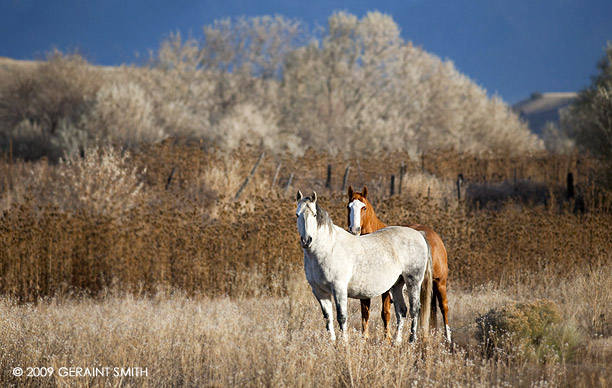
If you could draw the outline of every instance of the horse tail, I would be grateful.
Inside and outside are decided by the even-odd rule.
[[[427,263],[423,280],[420,292],[420,304],[421,306],[419,314],[419,323],[421,330],[423,341],[427,338],[429,331],[433,290],[433,274],[432,253],[430,244],[426,237],[426,232],[420,231],[424,238],[427,246]]]
[[[437,298],[437,291],[435,290],[434,289],[433,294],[431,300],[431,305],[430,324],[430,328],[435,329],[433,330],[437,329],[437,313],[438,309],[437,302],[436,296]]]

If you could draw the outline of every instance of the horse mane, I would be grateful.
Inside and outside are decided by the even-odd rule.
[[[321,226],[327,225],[331,230],[333,227],[333,222],[331,218],[327,212],[323,209],[320,207],[318,203],[316,203],[317,218],[317,223],[318,227],[323,227]]]
[[[316,214],[317,225],[319,228],[326,225],[331,229],[329,230],[333,229],[333,225],[334,225],[332,220],[328,213],[322,208],[319,205],[317,201],[315,204],[316,208],[317,216]],[[313,202],[312,198],[310,197],[304,197],[302,201]]]

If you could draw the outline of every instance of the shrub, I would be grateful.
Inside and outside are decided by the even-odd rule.
[[[235,106],[233,110],[221,120],[219,124],[215,126],[215,135],[216,143],[222,147],[228,149],[237,149],[241,145],[263,145],[266,149],[270,149],[278,151],[288,151],[294,155],[299,155],[302,151],[300,144],[300,140],[297,136],[283,133],[277,126],[278,120],[275,113],[268,109],[257,109],[257,107],[249,103],[243,103]]]
[[[550,153],[566,154],[570,153],[575,150],[575,140],[568,136],[567,132],[559,128],[558,126],[551,122],[548,122],[545,126],[542,133],[542,137],[546,148]]]
[[[24,119],[12,128],[10,127],[3,131],[2,136],[2,140],[3,146],[8,152],[17,157],[22,157],[31,160],[39,159],[52,153],[49,142],[49,134],[44,130],[40,124]]]
[[[536,300],[528,302],[510,304],[491,310],[477,320],[479,330],[477,335],[483,346],[486,355],[491,356],[502,353],[545,361],[551,359],[566,361],[570,360],[575,354],[580,341],[581,334],[573,327],[563,322],[559,307],[552,300]]]
[[[610,277],[611,269],[609,257],[606,253],[594,251],[589,261],[590,265],[584,272],[574,276],[566,286],[566,299],[572,303],[571,310],[581,329],[596,336],[607,337],[612,336],[612,298],[612,294],[608,291],[612,285],[612,280]],[[596,264],[599,260],[601,264]]]
[[[94,98],[87,102],[90,106],[87,113],[80,119],[80,124],[86,131],[90,138],[110,144],[119,144],[127,148],[133,148],[143,143],[150,143],[159,141],[164,138],[164,133],[154,124],[153,107],[145,91],[138,85],[132,82],[125,83],[107,83],[98,90]]]
[[[95,94],[103,82],[99,70],[91,66],[78,54],[64,55],[56,51],[50,53],[46,61],[40,62],[33,66],[17,66],[0,92],[0,147],[7,151],[12,141],[15,156],[27,159],[36,159],[42,156],[47,156],[55,159],[62,155],[62,150],[52,149],[51,141],[65,121],[76,122],[80,116],[84,101]]]
[[[85,210],[95,215],[119,216],[124,212],[134,207],[141,199],[143,183],[139,176],[141,172],[134,167],[130,166],[128,153],[121,154],[118,149],[109,147],[100,148],[95,146],[86,151],[84,157],[77,155],[71,155],[64,159],[60,160],[57,170],[57,176],[52,184],[49,194],[49,201],[64,211],[71,212]]]

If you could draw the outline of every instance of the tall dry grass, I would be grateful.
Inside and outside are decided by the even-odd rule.
[[[294,159],[269,156],[263,160],[236,203],[233,198],[258,157],[257,150],[245,150],[233,154],[204,150],[202,144],[190,145],[168,141],[128,155],[112,148],[102,148],[55,165],[45,163],[0,163],[3,172],[0,225],[1,290],[24,301],[71,292],[97,294],[108,288],[140,293],[152,293],[159,287],[180,289],[190,294],[204,292],[209,295],[286,295],[289,273],[301,267],[301,255],[292,218],[294,189],[316,189],[335,222],[341,226],[346,218],[344,197],[337,189],[325,187],[327,164],[356,166],[351,183],[363,182],[368,184],[378,216],[387,224],[407,224],[417,222],[434,226],[448,246],[452,282],[463,287],[495,281],[509,288],[524,284],[530,273],[542,273],[541,285],[548,285],[567,275],[582,262],[595,267],[606,262],[612,249],[607,233],[612,222],[608,203],[581,192],[589,185],[578,180],[577,195],[581,195],[590,211],[575,214],[573,203],[549,190],[546,205],[527,205],[511,196],[496,198],[500,205],[490,210],[473,210],[463,202],[457,202],[448,179],[422,174],[417,166],[408,164],[403,194],[388,198],[384,172],[392,166],[389,155],[363,160],[334,157],[320,158],[316,154]],[[285,191],[289,170],[294,173],[293,185]],[[426,197],[421,182],[432,185]],[[276,186],[272,187],[273,176],[280,165]],[[554,181],[545,183],[549,188],[559,184]],[[523,164],[540,163],[526,159]],[[338,187],[341,183],[335,180],[331,186]]]
[[[295,276],[286,297],[233,298],[188,297],[180,293],[162,293],[146,298],[110,294],[101,299],[56,299],[34,305],[17,305],[14,300],[4,297],[0,301],[0,344],[4,350],[0,365],[0,380],[4,385],[33,386],[200,386],[353,386],[360,387],[415,386],[450,386],[498,387],[509,386],[606,387],[612,377],[606,364],[612,359],[612,343],[608,340],[594,339],[582,344],[580,358],[573,362],[538,362],[518,352],[507,358],[487,358],[483,347],[475,341],[472,332],[477,313],[501,306],[511,297],[530,298],[528,293],[515,295],[493,290],[452,291],[449,300],[455,330],[456,344],[453,352],[443,345],[441,336],[433,337],[427,345],[407,345],[392,347],[384,341],[380,320],[372,320],[372,339],[364,342],[359,333],[359,306],[357,300],[349,303],[350,333],[348,342],[331,343],[327,337],[320,312],[303,276]],[[118,378],[112,376],[80,377],[58,376],[61,367],[147,368],[147,376]],[[15,367],[53,367],[54,377],[14,377],[11,372]]]

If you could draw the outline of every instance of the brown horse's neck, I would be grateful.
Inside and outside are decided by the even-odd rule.
[[[372,208],[371,204],[369,204],[366,211],[367,215],[365,219],[364,227],[362,227],[361,234],[367,234],[372,233],[387,226],[386,224],[379,220]]]

